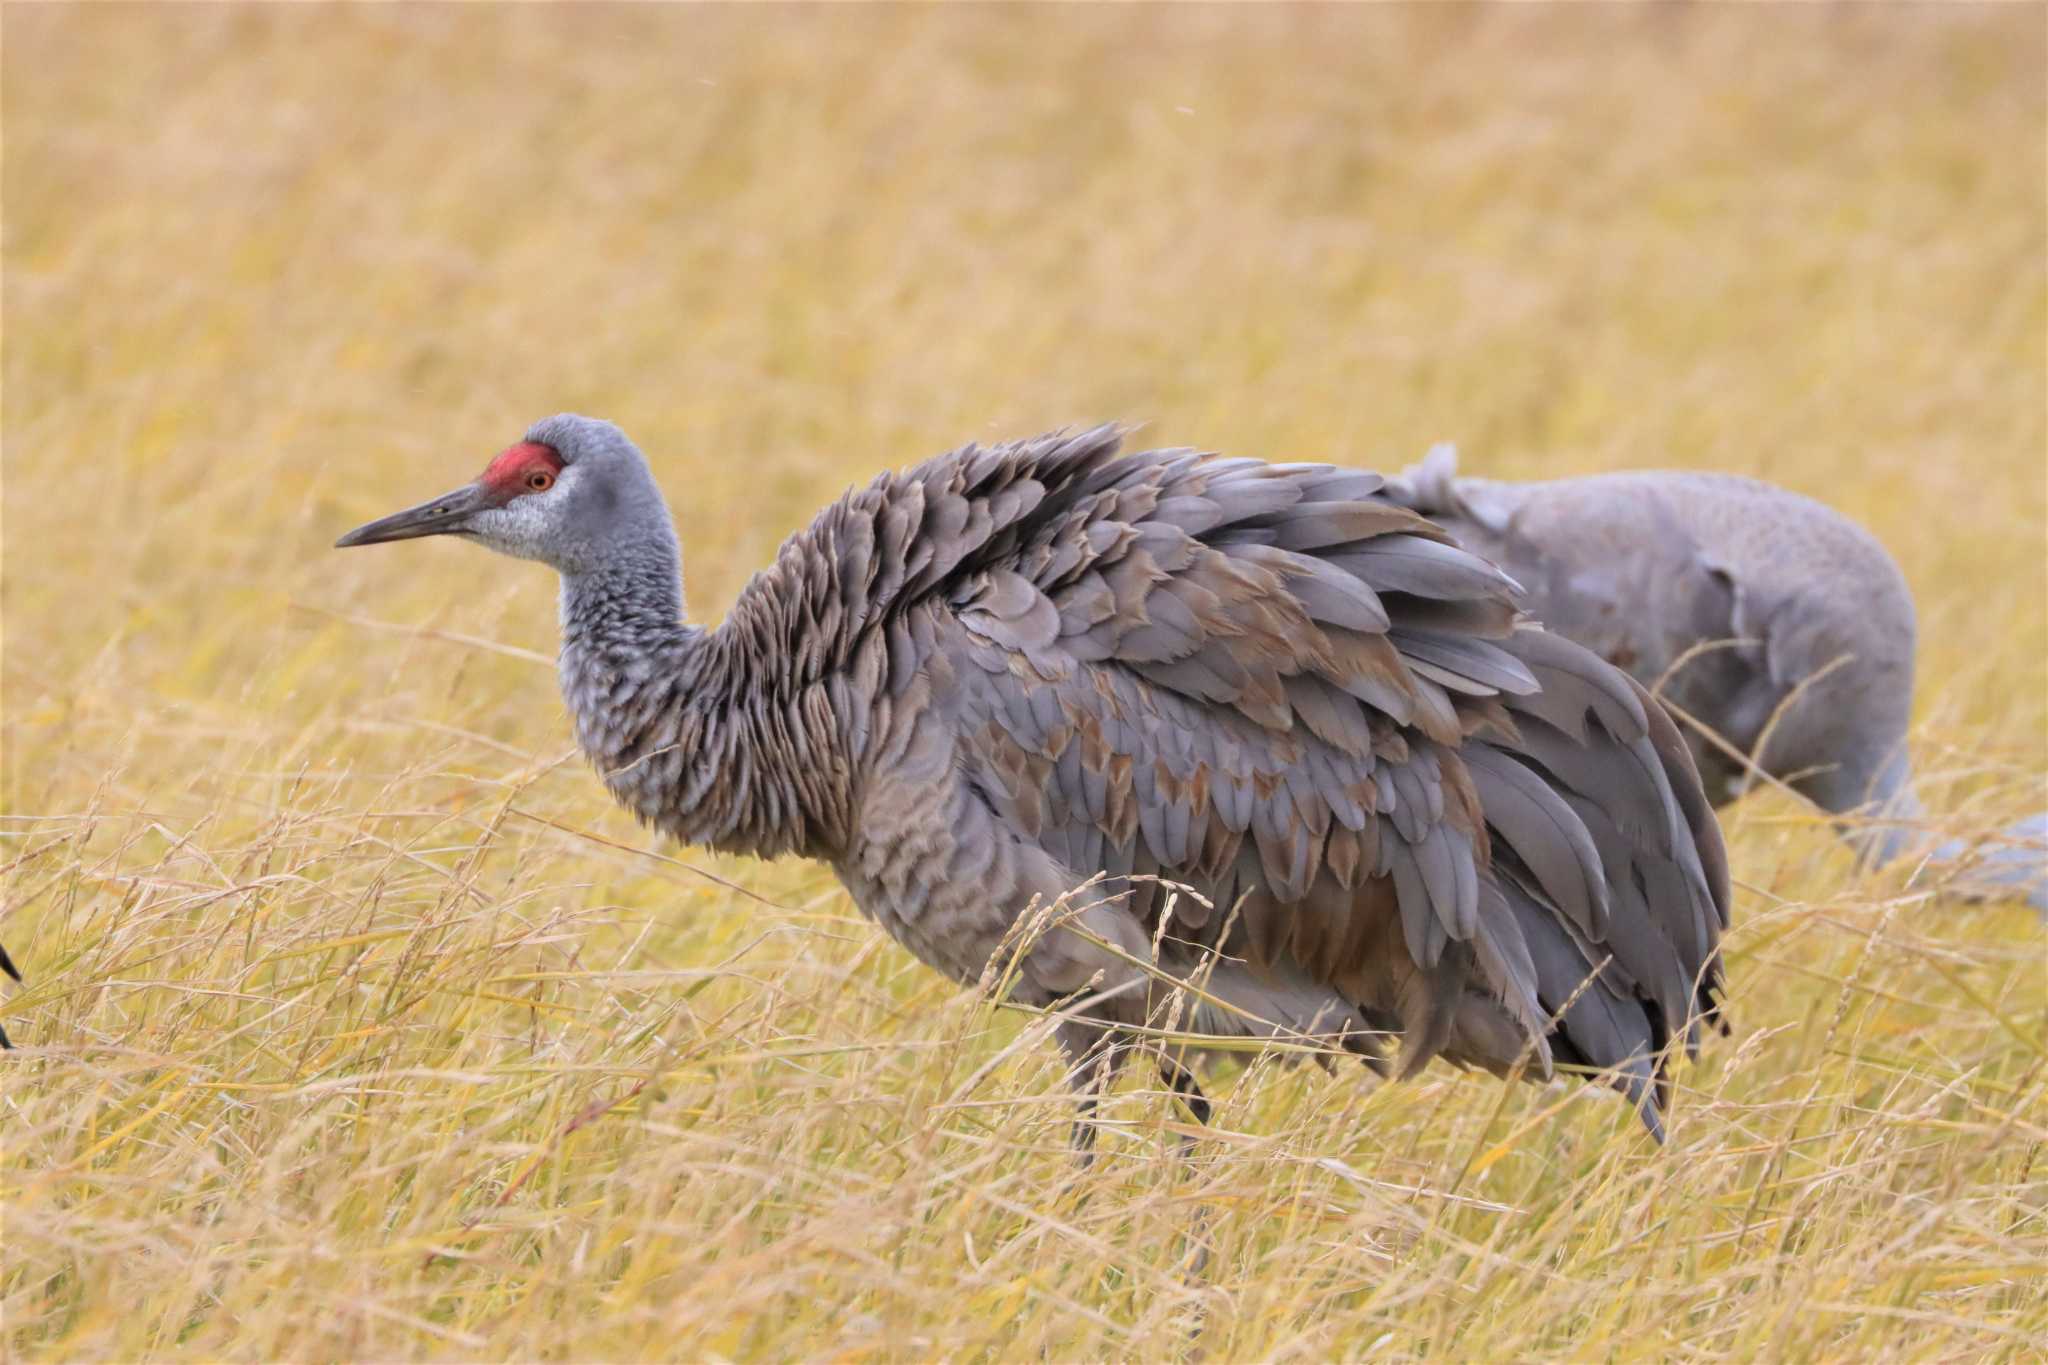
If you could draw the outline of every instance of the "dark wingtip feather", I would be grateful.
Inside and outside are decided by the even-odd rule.
[[[1636,1108],[1641,1121],[1652,1138],[1659,1147],[1664,1146],[1667,1141],[1667,1135],[1658,1103],[1652,1099],[1645,1098],[1636,1101]]]

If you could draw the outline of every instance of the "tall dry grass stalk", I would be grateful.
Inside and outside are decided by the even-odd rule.
[[[0,1010],[23,1050],[0,1063],[3,1353],[42,1359],[924,1358],[2039,1359],[2048,1328],[2047,996],[2040,925],[2021,908],[1965,906],[1895,874],[1860,878],[1819,821],[1773,796],[1729,815],[1741,893],[1729,949],[1735,1032],[1684,1073],[1669,1147],[1653,1151],[1622,1106],[1582,1086],[1510,1089],[1439,1069],[1403,1088],[1261,1060],[1219,1084],[1216,1125],[1179,1161],[1185,1118],[1146,1080],[1117,1093],[1097,1165],[1078,1171],[1045,1025],[957,992],[879,936],[820,868],[699,858],[634,830],[572,756],[553,682],[550,578],[449,544],[342,558],[325,548],[338,529],[449,485],[547,411],[617,417],[655,454],[685,534],[696,610],[713,619],[779,540],[849,482],[963,440],[1104,417],[1149,419],[1158,440],[1392,467],[1451,437],[1474,466],[1510,476],[1652,464],[1748,471],[1827,498],[1875,530],[1902,560],[1923,611],[1919,757],[1950,832],[1980,834],[2045,804],[2044,31],[2039,7],[894,9],[7,7],[4,17],[4,910],[0,933],[31,978]]]

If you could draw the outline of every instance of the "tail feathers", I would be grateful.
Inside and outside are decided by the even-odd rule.
[[[1556,1020],[1547,1037],[1550,1052],[1558,1063],[1609,1072],[1608,1083],[1631,1100],[1647,1128],[1661,1142],[1664,1136],[1663,1115],[1669,1104],[1669,1081],[1663,1070],[1663,1047],[1671,1031],[1656,1003],[1617,990],[1606,980],[1606,954],[1587,944],[1555,910],[1512,876],[1501,877],[1502,896],[1518,924],[1536,972],[1536,994],[1547,1016]]]
[[[1548,1037],[1550,1030],[1547,1012],[1538,994],[1541,980],[1518,917],[1499,886],[1490,879],[1482,883],[1480,897],[1481,932],[1475,936],[1472,945],[1482,980],[1497,988],[1492,997],[1515,1028],[1515,1037],[1509,1044],[1509,1056],[1533,1044],[1532,1069],[1544,1079],[1551,1077],[1554,1059]],[[1484,1052],[1500,1052],[1498,1044],[1487,1046],[1481,1039]],[[1461,1015],[1461,1033],[1469,1022],[1484,1024]]]

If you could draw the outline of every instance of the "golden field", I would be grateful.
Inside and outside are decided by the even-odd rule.
[[[2048,19],[2039,5],[1845,8],[340,8],[12,6],[4,12],[4,910],[0,933],[29,978],[0,1008],[20,1051],[0,1061],[0,1356],[25,1359],[906,1359],[2033,1360],[2048,1349],[2048,961],[2038,918],[1855,870],[1822,821],[1777,798],[1733,807],[1732,1033],[1684,1071],[1670,1145],[1658,1151],[1604,1091],[1503,1086],[1439,1067],[1405,1087],[1263,1062],[1216,1081],[1217,1125],[1177,1161],[1184,1120],[1146,1074],[1119,1091],[1102,1161],[1079,1171],[1043,1025],[942,982],[858,916],[827,871],[666,848],[615,810],[573,753],[554,684],[552,576],[451,543],[331,553],[338,531],[461,482],[535,418],[568,408],[618,419],[655,459],[685,539],[694,612],[713,621],[782,538],[853,481],[965,441],[1111,417],[1146,421],[1145,440],[1394,468],[1456,439],[1468,469],[1519,477],[1655,464],[1756,473],[1842,506],[1893,549],[1922,609],[1918,758],[1945,830],[1974,837],[2048,804],[2048,272]]]

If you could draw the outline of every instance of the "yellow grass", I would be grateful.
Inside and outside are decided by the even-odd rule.
[[[895,9],[8,7],[5,13],[4,939],[31,979],[0,1011],[23,1050],[0,1063],[0,1354],[45,1359],[927,1358],[2034,1359],[2048,1341],[2048,998],[2039,921],[1854,872],[1824,827],[1790,802],[1758,799],[1727,816],[1741,890],[1729,949],[1735,1032],[1684,1074],[1670,1146],[1656,1151],[1604,1093],[1432,1073],[1408,1087],[1264,1062],[1219,1081],[1216,1127],[1179,1163],[1180,1118],[1149,1076],[1119,1092],[1102,1162],[1084,1176],[1070,1162],[1056,1064],[1034,1021],[963,996],[862,922],[827,872],[663,849],[614,810],[572,754],[554,684],[551,576],[450,543],[331,553],[338,530],[462,481],[536,416],[571,408],[618,418],[655,457],[686,538],[696,612],[714,620],[782,537],[853,480],[964,441],[1107,417],[1146,419],[1155,440],[1394,467],[1451,438],[1472,467],[1519,476],[1653,464],[1753,472],[1831,500],[1875,530],[1901,559],[1922,607],[1919,755],[1947,830],[1976,835],[2042,806],[2047,697],[2042,8]]]

